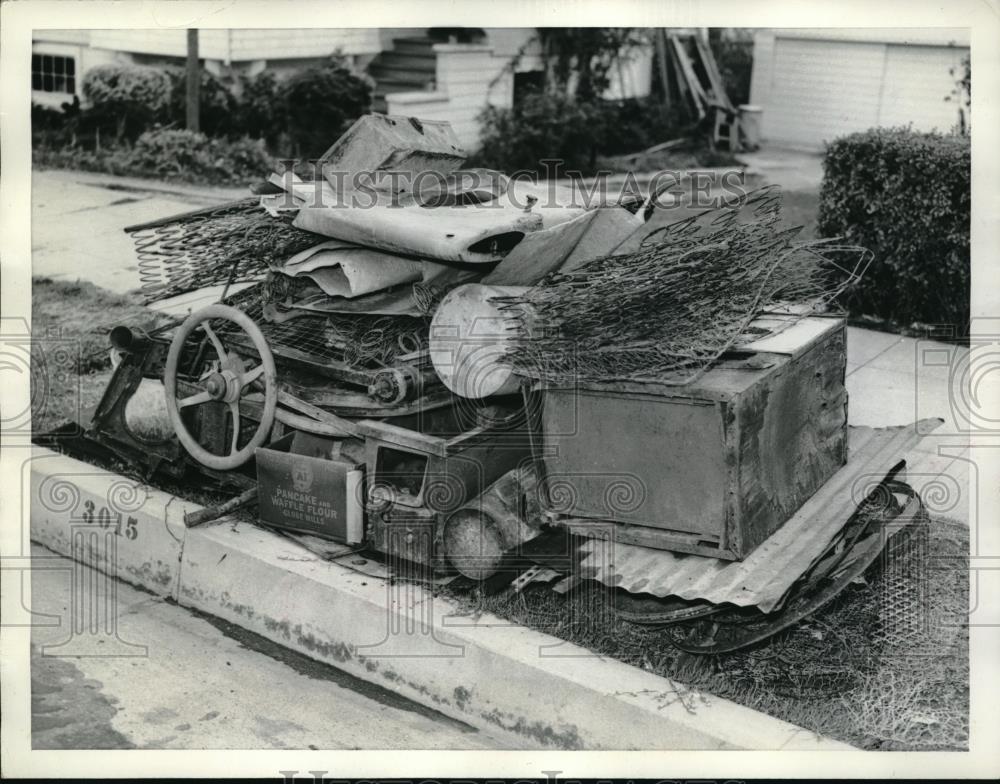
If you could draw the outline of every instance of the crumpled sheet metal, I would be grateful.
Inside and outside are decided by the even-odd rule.
[[[303,251],[284,261],[276,270],[282,274],[290,276],[304,276],[315,282],[327,296],[353,298],[402,284],[422,280],[424,276],[424,262],[411,259],[334,240],[330,240]]]
[[[621,207],[612,206],[591,210],[554,226],[528,234],[494,269],[484,280],[486,284],[517,286],[536,284],[551,272],[572,270],[588,261],[611,254],[617,246],[643,222],[642,216],[633,214]]]
[[[585,214],[587,207],[579,203],[571,189],[557,186],[546,189],[538,185],[511,183],[508,191],[483,203],[428,207],[408,196],[398,196],[382,191],[338,191],[325,181],[305,182],[288,172],[282,175],[272,175],[269,181],[292,195],[292,205],[268,201],[263,202],[271,212],[295,207],[298,211],[292,225],[296,228],[350,243],[399,255],[446,261],[472,263],[499,262],[523,235],[557,226]]]
[[[741,562],[724,561],[709,557],[669,552],[620,543],[592,540],[581,546],[585,556],[580,564],[580,576],[635,593],[647,593],[659,597],[676,596],[686,600],[705,600],[716,604],[729,603],[745,607],[755,606],[765,613],[778,609],[791,586],[819,557],[854,512],[858,504],[905,454],[914,447],[921,437],[942,421],[930,418],[909,426],[886,428],[851,427],[849,431],[849,460],[791,519]]]

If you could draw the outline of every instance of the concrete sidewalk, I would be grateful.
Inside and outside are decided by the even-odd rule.
[[[786,191],[809,191],[818,192],[823,176],[823,154],[819,153],[765,146],[760,150],[750,153],[739,153],[735,157],[747,166],[745,173],[748,177],[758,177],[764,184],[776,184]]]
[[[848,362],[846,383],[848,394],[848,418],[850,424],[880,427],[909,424],[930,417],[942,418],[943,423],[923,438],[908,465],[909,481],[922,496],[931,514],[950,517],[974,525],[979,496],[977,467],[970,452],[967,417],[970,413],[962,385],[968,383],[969,349],[936,341],[912,338],[864,329],[848,327]]]

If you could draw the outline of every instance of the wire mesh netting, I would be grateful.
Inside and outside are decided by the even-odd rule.
[[[787,311],[792,304],[795,317],[826,311],[844,289],[859,278],[872,255],[866,250],[829,241],[795,241],[799,229],[780,230],[780,192],[770,186],[744,194],[721,207],[652,232],[636,252],[593,260],[572,271],[554,273],[521,295],[493,299],[513,317],[516,325],[508,359],[523,375],[553,379],[613,380],[685,371],[689,382],[729,349],[760,336],[746,332],[750,322],[766,311]]]
[[[281,213],[275,218],[261,208],[257,196],[128,228],[137,251],[143,296],[148,303],[209,286],[230,283],[257,281],[266,273],[269,265],[322,242],[325,238],[291,226],[294,213]]]
[[[680,701],[696,710],[702,692],[726,698],[820,733],[868,749],[918,750],[967,748],[969,727],[968,656],[968,526],[960,522],[937,518],[915,522],[892,537],[877,562],[827,606],[785,631],[742,651],[709,656],[685,653],[672,646],[666,629],[634,624],[617,617],[615,591],[590,580],[561,596],[544,585],[532,586],[518,594],[483,592],[470,582],[456,581],[443,589],[469,616],[488,613],[543,631],[593,651],[672,679],[678,691],[663,696],[666,701]]]
[[[338,314],[303,316],[277,321],[266,314],[262,285],[243,290],[225,299],[226,303],[243,311],[257,323],[277,358],[297,358],[308,357],[317,364],[336,363],[359,369],[376,369],[389,366],[398,358],[426,348],[429,325],[426,320],[418,317]],[[232,340],[244,340],[242,330],[236,325],[227,323],[219,329]]]

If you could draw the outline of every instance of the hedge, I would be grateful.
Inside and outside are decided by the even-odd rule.
[[[200,86],[200,130],[210,138],[235,142],[246,136],[263,139],[271,152],[281,157],[319,157],[357,118],[370,111],[373,83],[352,73],[336,55],[318,64],[300,69],[284,80],[267,71],[252,77],[243,76],[232,86],[202,68]],[[97,158],[107,146],[130,147],[143,133],[163,129],[183,129],[186,121],[186,70],[180,67],[112,63],[94,67],[85,74],[82,86],[85,106],[65,104],[63,112],[32,106],[34,145],[37,152],[43,146],[42,157],[54,158],[60,147],[89,147]]]
[[[259,180],[275,167],[275,161],[268,155],[262,140],[245,137],[238,139],[214,138],[185,129],[157,129],[141,134],[134,145],[122,144],[107,146],[95,150],[76,146],[49,148],[36,146],[33,152],[33,163],[42,168],[67,168],[101,172],[122,176],[152,177],[196,183],[243,184]]]
[[[958,335],[966,334],[970,313],[970,208],[971,164],[969,136],[917,133],[907,128],[875,129],[837,139],[826,148],[818,220],[818,233],[824,237],[843,237],[849,242],[870,248],[875,258],[859,285],[852,290],[845,303],[853,315],[877,317],[900,325],[954,325]]]

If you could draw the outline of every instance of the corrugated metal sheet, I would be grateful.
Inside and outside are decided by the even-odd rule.
[[[849,461],[794,516],[742,562],[730,562],[702,556],[681,554],[630,545],[593,540],[582,547],[586,555],[580,563],[581,576],[636,593],[648,593],[658,597],[675,596],[685,599],[758,607],[766,613],[778,608],[791,585],[809,568],[845,524],[860,502],[899,460],[903,459],[924,434],[936,427],[940,420],[924,420],[916,425],[883,429],[852,427],[849,432]]]

